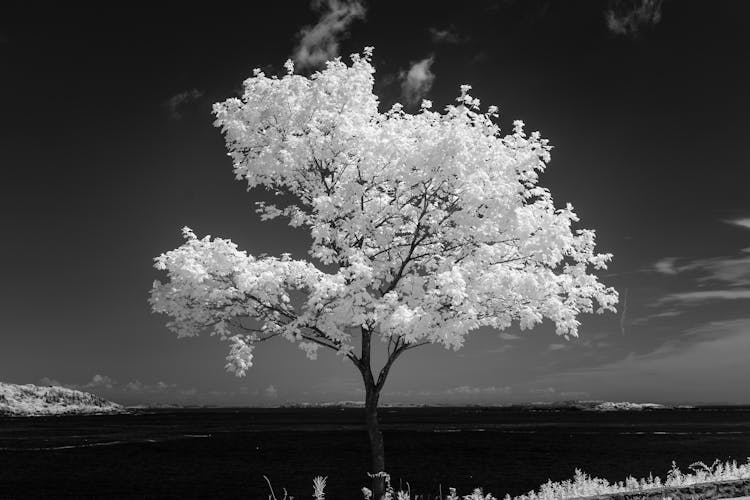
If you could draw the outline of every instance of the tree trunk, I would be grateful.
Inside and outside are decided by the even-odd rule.
[[[384,448],[383,437],[379,427],[377,410],[380,392],[378,388],[365,381],[366,389],[365,414],[367,430],[371,447],[372,469],[371,474],[385,473]],[[385,481],[382,474],[372,478],[372,484],[373,500],[381,500],[385,493]]]

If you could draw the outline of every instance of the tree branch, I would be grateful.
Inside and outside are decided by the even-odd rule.
[[[411,262],[414,251],[420,243],[422,243],[427,237],[429,233],[425,233],[420,239],[419,234],[421,227],[421,220],[426,213],[426,208],[427,204],[425,202],[425,207],[419,218],[415,229],[413,238],[408,251],[407,256],[403,259],[400,267],[392,281],[384,291],[380,291],[382,296],[393,290],[397,285],[402,277],[407,265]]]
[[[397,347],[389,356],[387,361],[381,370],[378,376],[378,379],[375,386],[377,391],[380,391],[383,387],[386,381],[389,372],[393,364],[401,354],[411,349],[432,343],[427,341],[425,341],[413,344],[408,344],[399,337],[396,342]]]
[[[361,345],[361,352],[359,360],[355,364],[362,373],[366,388],[375,386],[374,378],[371,367],[371,340],[372,332],[368,329],[364,327],[361,327],[362,336]]]

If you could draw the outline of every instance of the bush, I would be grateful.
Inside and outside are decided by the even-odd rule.
[[[750,479],[750,456],[746,464],[739,464],[735,461],[723,462],[716,460],[710,467],[701,461],[689,465],[690,473],[682,473],[674,461],[663,482],[660,477],[649,476],[648,478],[637,479],[631,476],[622,481],[611,484],[606,480],[590,476],[576,468],[573,479],[557,482],[550,481],[540,486],[538,492],[532,491],[516,497],[505,496],[503,500],[563,500],[571,498],[630,492],[637,492],[667,487],[682,487],[713,482],[746,479]],[[391,485],[389,474],[384,474],[386,481],[386,493],[382,500],[427,500],[424,496],[417,495],[412,499],[410,488],[406,491],[395,491]],[[481,488],[477,488],[470,495],[458,496],[455,488],[449,488],[449,495],[439,500],[498,500],[489,493],[485,495]],[[316,477],[313,481],[313,497],[317,500],[325,500],[326,478]],[[371,490],[363,486],[362,493],[365,500],[373,500]],[[264,476],[271,491],[268,500],[278,500],[275,496],[269,480]],[[284,489],[284,500],[293,500]]]

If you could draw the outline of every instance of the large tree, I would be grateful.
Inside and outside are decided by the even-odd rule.
[[[156,268],[167,272],[167,283],[155,282],[149,299],[154,311],[172,316],[167,326],[181,336],[192,336],[209,329],[231,343],[227,368],[241,377],[251,365],[255,345],[278,335],[298,345],[313,359],[321,346],[349,359],[361,374],[364,383],[366,424],[372,451],[372,472],[385,470],[383,438],[378,426],[378,401],[393,363],[406,351],[431,343],[458,350],[469,333],[485,326],[501,330],[515,323],[526,330],[548,318],[561,336],[577,336],[579,313],[613,310],[618,294],[600,283],[590,269],[604,269],[611,255],[595,253],[594,231],[571,228],[578,219],[570,205],[556,210],[550,192],[537,182],[549,159],[549,143],[536,132],[526,135],[522,121],[515,121],[512,134],[501,136],[494,105],[482,113],[468,85],[462,85],[458,103],[436,113],[426,100],[416,114],[406,113],[398,103],[382,114],[373,91],[372,48],[366,48],[363,55],[353,55],[351,66],[337,59],[310,77],[295,75],[290,61],[286,63],[287,75],[269,78],[258,69],[244,84],[244,95],[214,105],[215,125],[223,131],[236,178],[279,195],[279,204],[256,203],[262,220],[286,216],[291,226],[309,229],[311,261],[249,255],[225,238],[198,237],[188,228],[184,228],[185,244],[156,258]],[[381,366],[374,366],[372,341],[377,338],[387,344],[387,357]],[[375,499],[383,493],[382,480],[373,480]]]

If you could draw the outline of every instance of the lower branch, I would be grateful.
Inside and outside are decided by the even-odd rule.
[[[396,347],[389,355],[385,365],[384,365],[379,374],[376,386],[377,391],[380,391],[383,387],[386,381],[389,372],[393,364],[400,355],[408,350],[425,345],[429,344],[429,341],[425,341],[413,344],[404,343],[400,337],[395,343]]]

